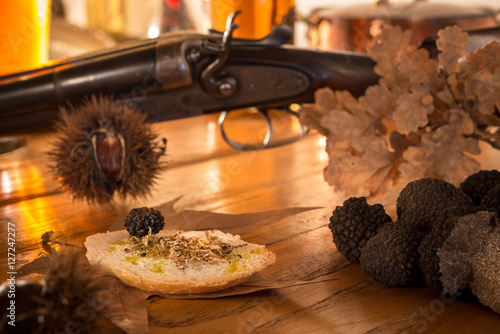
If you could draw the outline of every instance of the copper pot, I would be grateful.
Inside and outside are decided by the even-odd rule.
[[[423,0],[416,0],[412,2],[400,3],[391,3],[387,0],[379,0],[374,3],[349,6],[341,9],[335,8],[320,8],[313,10],[309,18],[313,27],[310,33],[311,46],[326,50],[344,50],[362,52],[366,52],[366,47],[370,45],[383,26],[387,24],[396,25],[405,30],[410,29],[412,33],[412,43],[417,44],[426,37],[436,33],[447,26],[457,25],[466,30],[485,28],[499,25],[495,10],[486,8],[468,7]]]

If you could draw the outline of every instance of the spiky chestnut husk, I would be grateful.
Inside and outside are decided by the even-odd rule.
[[[165,152],[166,140],[160,141],[151,129],[151,124],[146,121],[146,115],[133,107],[119,101],[115,101],[108,97],[92,97],[84,101],[80,106],[61,109],[60,119],[55,126],[57,133],[55,141],[52,148],[48,154],[50,162],[49,167],[52,173],[60,183],[62,189],[71,193],[76,200],[86,200],[90,203],[102,204],[112,202],[115,192],[123,198],[130,196],[134,198],[145,197],[150,194],[150,188],[154,183],[160,169],[159,159]]]
[[[420,231],[426,234],[430,231],[437,220],[446,215],[447,211],[452,210],[457,207],[471,205],[473,205],[473,201],[461,190],[444,180],[432,178],[423,178],[407,184],[400,193],[396,203],[396,211],[398,220],[415,226]]]
[[[329,227],[333,236],[333,241],[340,253],[348,260],[354,263],[359,261],[361,250],[369,239],[376,235],[379,229],[385,224],[392,221],[391,217],[387,215],[382,205],[380,204],[369,205],[366,201],[366,197],[352,197],[343,202],[343,206],[337,206],[330,217]]]
[[[496,170],[482,170],[478,172],[473,174],[468,177],[459,185],[459,189],[463,191],[473,200],[476,205],[479,205],[483,199],[491,189],[500,184],[500,172]]]
[[[8,334],[12,334],[17,333],[21,334],[28,333],[32,333],[35,326],[35,321],[36,317],[34,315],[36,308],[36,298],[41,295],[42,286],[39,282],[33,283],[18,278],[15,282],[15,300],[10,298],[9,297],[10,288],[11,284],[10,281],[3,283],[0,287],[0,305],[2,308],[3,321],[0,321],[0,332]],[[11,299],[15,302],[14,307],[11,314],[9,307],[12,308]],[[13,326],[8,322],[16,324]]]
[[[387,224],[380,229],[378,234],[369,240],[366,245],[361,251],[360,261],[362,266],[363,273],[374,282],[378,282],[385,286],[405,286],[418,281],[421,276],[419,265],[419,259],[418,248],[423,237],[423,234],[417,231],[412,225],[408,225],[401,222],[395,221],[395,222]]]
[[[107,333],[122,332],[104,315],[110,307],[110,301],[103,299],[104,295],[99,294],[105,287],[101,286],[100,281],[93,278],[90,271],[80,269],[85,267],[82,262],[83,257],[77,255],[77,252],[65,252],[59,251],[53,253],[50,268],[41,280],[36,281],[16,280],[16,326],[11,326],[5,322],[0,330],[4,333],[64,333],[68,332],[77,333]],[[10,299],[3,289],[0,293],[0,304],[10,303]]]
[[[156,234],[162,230],[165,224],[164,222],[164,218],[160,211],[145,207],[137,208],[131,210],[129,214],[125,217],[125,221],[124,225],[131,236],[141,237],[145,236],[149,234]]]

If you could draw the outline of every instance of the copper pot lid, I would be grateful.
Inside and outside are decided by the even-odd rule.
[[[422,21],[444,19],[467,18],[475,18],[489,16],[493,16],[497,15],[493,9],[467,6],[461,6],[447,3],[431,2],[424,0],[416,0],[411,2],[397,3],[392,3],[388,0],[379,0],[373,3],[354,5],[343,8],[318,8],[312,14],[321,18],[354,20],[363,19],[369,20],[373,19]]]

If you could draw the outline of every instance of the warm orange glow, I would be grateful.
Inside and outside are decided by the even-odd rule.
[[[219,129],[215,120],[212,120],[207,123],[207,128],[206,139],[207,147],[212,150],[216,148],[217,143],[216,138],[217,138]]]
[[[0,188],[2,194],[13,194],[9,197],[17,196],[15,197],[21,197],[35,193],[39,194],[45,192],[45,190],[42,177],[37,167],[29,161],[29,165],[19,164],[17,161],[8,165],[9,168],[2,171],[1,174],[1,183]]]
[[[6,1],[2,3],[2,8],[0,12],[0,65],[0,75],[22,71],[38,67],[47,60],[48,54],[48,36],[50,9],[50,0],[18,0],[16,1]]]
[[[44,197],[39,197],[34,199],[20,202],[19,204],[21,217],[20,216],[20,221],[24,222],[23,227],[24,232],[28,235],[28,239],[40,240],[42,234],[52,230],[58,230],[56,215],[56,211],[52,209],[51,205],[53,202]]]
[[[328,161],[329,157],[325,149],[326,147],[326,137],[320,137],[316,142],[316,146],[322,148],[322,150],[317,152],[317,156],[318,160],[325,162]]]
[[[24,221],[24,231],[30,239],[40,240],[42,234],[49,231],[60,231],[58,215],[56,210],[54,210],[54,200],[44,196],[45,197],[39,197],[29,200],[19,202],[20,212],[22,216],[21,221]],[[43,194],[47,192],[43,183],[43,180],[39,169],[34,165],[30,165],[29,168],[30,182],[29,187],[29,191],[38,194]],[[23,188],[23,192],[27,192],[26,183]]]
[[[6,165],[9,168],[1,172],[1,193],[7,195],[2,197],[12,199],[21,199],[16,205],[19,209],[19,216],[16,220],[20,223],[16,227],[19,231],[21,230],[28,235],[28,239],[39,240],[42,234],[51,230],[57,230],[59,227],[53,224],[57,222],[57,214],[53,208],[53,201],[44,196],[38,197],[31,199],[22,199],[28,197],[46,194],[47,190],[44,185],[42,174],[38,167],[28,160],[26,164],[17,161]]]
[[[239,9],[242,13],[235,19],[235,23],[240,27],[234,31],[234,36],[242,38],[259,39],[264,37],[269,33],[273,26],[281,22],[283,19],[293,7],[295,2],[294,0],[280,0],[276,1],[266,0],[247,0],[243,1],[239,0],[210,0],[210,20],[213,28],[219,31],[225,31],[226,21],[229,15]]]
[[[10,177],[9,178],[9,173],[6,171],[2,171],[1,176],[1,185],[2,193],[8,194],[12,192],[12,181]]]

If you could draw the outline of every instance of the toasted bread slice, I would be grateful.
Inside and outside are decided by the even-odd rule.
[[[275,262],[275,255],[264,246],[245,242],[237,235],[232,235],[216,230],[210,231],[162,231],[154,236],[147,236],[142,239],[131,238],[127,231],[117,231],[93,235],[86,238],[87,257],[91,265],[95,267],[101,273],[114,276],[131,286],[147,291],[168,294],[195,294],[212,292],[239,284],[261,270]],[[144,238],[154,238],[153,242]]]

